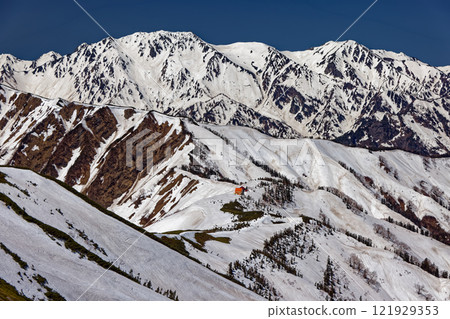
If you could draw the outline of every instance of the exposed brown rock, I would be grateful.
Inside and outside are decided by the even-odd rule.
[[[64,127],[53,114],[50,114],[23,137],[16,152],[15,152],[10,163],[12,165],[29,168],[38,172],[42,172],[43,168],[45,167],[52,156],[53,151],[65,133]],[[50,128],[54,128],[53,133],[44,140],[44,133],[48,131]]]
[[[182,145],[186,138],[186,133],[184,129],[178,134],[174,133],[170,136],[166,136],[172,127],[167,122],[160,125],[150,112],[137,129],[131,132],[124,138],[116,143],[108,149],[108,153],[103,159],[97,175],[86,190],[86,194],[91,198],[106,207],[110,206],[114,200],[120,197],[130,189],[137,179],[147,175],[147,168],[150,163],[146,163],[146,158],[143,158],[143,169],[140,173],[135,167],[128,167],[126,161],[126,141],[142,132],[143,130],[148,129],[150,134],[156,132],[160,133],[160,137],[146,145],[143,150],[143,154],[146,154],[148,149],[153,146],[164,138],[164,141],[153,154],[153,165],[157,165],[166,159],[166,156],[172,156],[176,150]],[[135,144],[141,142],[146,136],[141,139],[136,141]],[[134,152],[132,160],[136,161],[136,155]]]
[[[152,224],[156,215],[162,211],[162,216],[166,215],[163,209],[169,202],[171,198],[171,191],[164,196],[157,202],[153,211],[149,214],[141,218],[139,222],[143,227],[146,227]]]
[[[26,116],[33,110],[38,106],[41,105],[42,101],[40,98],[35,97],[29,93],[25,94],[26,93],[21,93],[17,98],[14,103],[14,104],[17,108],[18,112],[20,112],[21,116]]]
[[[421,225],[427,229],[430,233],[430,236],[439,241],[448,245],[450,245],[450,233],[449,233],[443,229],[435,217],[431,216],[424,216],[421,221]]]
[[[108,107],[103,107],[99,109],[93,114],[85,119],[86,123],[88,127],[93,133],[96,140],[102,141],[107,139],[116,131],[117,121],[115,117],[111,111]]]
[[[72,117],[74,112],[76,112],[75,122],[71,124],[75,125],[78,124],[82,119],[84,115],[85,111],[85,107],[81,105],[77,105],[73,103],[69,103],[68,105],[65,105],[60,109],[59,113],[61,116],[65,121],[70,121]]]
[[[30,94],[21,93],[15,100],[13,104],[15,107],[8,111],[0,122],[0,129],[3,129],[9,122],[13,121],[14,134],[10,135],[8,140],[12,138],[20,129],[24,120],[29,113],[42,103],[41,99],[33,96]]]
[[[136,112],[135,110],[128,108],[124,110],[124,115],[125,119],[128,119],[133,116]]]
[[[196,185],[200,183],[196,180],[191,180],[188,184],[181,192],[182,197],[183,197],[188,194],[191,193],[196,190]]]
[[[192,192],[196,190],[196,186],[199,182],[196,180],[190,180],[186,186],[180,191],[181,197],[175,203],[173,195],[175,189],[182,184],[183,179],[190,178],[186,176],[181,174],[177,176],[169,182],[167,181],[169,180],[168,176],[174,177],[172,170],[164,178],[165,183],[162,185],[166,185],[157,194],[162,196],[156,204],[154,209],[152,212],[141,218],[140,223],[144,228],[150,225],[155,221],[155,218],[159,213],[161,217],[176,207],[181,199],[183,197]],[[168,208],[167,205],[172,202],[174,203]]]
[[[11,97],[10,96],[9,102],[11,102],[16,99],[17,95],[15,92]]]
[[[57,169],[66,167],[71,159],[74,151],[80,147],[81,154],[69,170],[65,180],[65,182],[72,186],[75,184],[77,179],[81,178],[80,184],[84,184],[88,182],[89,178],[90,168],[96,154],[96,151],[100,144],[90,132],[88,131],[80,124],[76,126],[73,130],[64,135],[60,143],[56,147],[51,157],[48,161],[46,167],[41,171],[45,174],[57,177]]]
[[[162,188],[158,194],[159,195],[163,195],[170,191],[174,188],[180,185],[185,176],[181,174],[180,174],[173,180],[163,188]]]

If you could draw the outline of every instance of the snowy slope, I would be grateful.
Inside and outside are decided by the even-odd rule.
[[[137,279],[143,284],[151,280],[152,290],[112,271],[106,272],[100,279],[96,280],[105,270],[93,261],[80,257],[78,253],[71,252],[67,245],[55,235],[45,233],[41,227],[17,214],[12,206],[2,201],[0,205],[2,219],[0,237],[2,244],[28,264],[27,269],[23,269],[0,249],[1,277],[14,286],[26,296],[33,299],[45,299],[40,284],[31,278],[38,274],[47,280],[46,285],[68,300],[75,300],[81,296],[81,300],[165,300],[164,296],[155,292],[159,290],[163,293],[168,290],[175,291],[180,300],[236,300],[259,299],[255,295],[198,264],[124,224],[118,220],[104,214],[56,183],[29,171],[11,168],[1,168],[0,172],[4,177],[0,186],[0,192],[8,197],[30,216],[41,223],[51,226],[66,234],[79,244],[105,261],[119,261],[114,265]],[[83,292],[90,287],[91,283],[95,283],[84,295]]]
[[[321,300],[331,297],[315,287],[322,279],[328,255],[332,258],[336,275],[343,284],[334,299],[369,300],[419,300],[424,299],[449,300],[450,284],[448,278],[438,278],[420,268],[420,263],[427,259],[437,266],[441,276],[447,276],[450,265],[448,251],[449,211],[448,192],[450,181],[447,173],[450,167],[448,159],[431,159],[400,151],[371,152],[363,149],[349,148],[331,142],[315,140],[276,140],[251,129],[187,124],[187,129],[197,136],[203,136],[210,146],[214,131],[218,140],[235,142],[236,163],[230,164],[231,149],[225,141],[220,148],[223,158],[209,160],[206,165],[250,188],[246,198],[233,197],[231,188],[227,193],[204,198],[199,195],[196,203],[183,210],[170,213],[148,228],[154,231],[186,230],[175,237],[201,243],[198,230],[204,230],[212,237],[204,243],[203,250],[191,245],[191,254],[213,268],[226,273],[230,264],[238,260],[248,270],[246,275],[240,267],[233,268],[233,276],[265,297],[272,287],[279,293],[271,298],[289,300]],[[315,248],[310,252],[297,256],[285,255],[302,276],[294,275],[279,269],[275,262],[260,257],[251,250],[264,248],[264,241],[285,228],[305,223],[301,215],[311,216],[319,220],[326,218],[333,229],[322,228],[318,233],[306,227],[307,245],[315,242]],[[293,188],[293,201],[275,205],[263,200],[264,191],[260,179],[272,175],[247,160],[251,157],[303,186]],[[219,210],[236,199],[249,210],[259,209],[267,213],[263,218],[252,221],[243,228],[237,228],[237,219],[227,220]],[[420,228],[425,229],[431,215],[444,230],[445,236],[421,234]],[[249,275],[251,266],[267,279],[265,292],[255,289],[256,278]],[[358,272],[349,265],[353,253],[359,257],[364,268]],[[371,240],[370,247],[352,238],[351,233]],[[416,232],[390,222],[387,218],[414,227],[420,231]],[[398,254],[412,255],[410,262],[405,262]],[[280,158],[288,158],[287,163],[282,164]],[[398,205],[389,204],[390,199]]]
[[[443,67],[438,67],[438,69],[447,74],[450,73],[450,66],[441,66]]]

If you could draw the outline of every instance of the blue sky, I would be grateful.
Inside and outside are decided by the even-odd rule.
[[[119,37],[139,31],[149,32],[158,30],[181,31],[192,31],[206,41],[215,44],[224,44],[241,41],[254,41],[263,42],[282,50],[303,50],[336,39],[374,0],[349,1],[309,0],[248,1],[250,0],[230,1],[181,1],[103,0],[93,1],[79,0],[80,4],[86,8],[113,37]],[[432,65],[450,65],[450,0],[380,0],[343,36],[343,40],[352,39],[371,48],[379,48],[408,54]],[[0,22],[0,53],[10,53],[22,59],[35,59],[44,53],[51,50],[64,54],[70,53],[80,44],[84,42],[90,43],[98,41],[107,36],[101,31],[72,0],[51,1],[47,0],[32,1],[10,0],[0,0],[0,11],[2,15]]]

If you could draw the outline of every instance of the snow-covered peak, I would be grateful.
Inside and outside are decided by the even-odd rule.
[[[49,62],[54,61],[62,57],[59,53],[53,51],[49,51],[41,56],[36,60],[36,65],[40,65]]]
[[[253,71],[257,71],[263,68],[267,60],[268,55],[273,48],[263,43],[255,42],[239,42],[226,45],[216,45],[213,47],[228,57],[234,62],[241,65],[243,67]]]
[[[385,50],[379,49],[374,49],[372,51],[381,57],[387,60],[407,61],[418,61],[418,60],[414,58],[409,56],[402,52],[398,52],[400,53]]]
[[[4,54],[0,54],[0,65],[4,65],[8,63],[13,63],[19,60],[19,59],[12,55],[10,54],[6,54],[6,53]]]
[[[438,69],[447,74],[450,74],[450,66],[440,66],[442,67],[438,67]]]
[[[191,38],[198,38],[195,34],[189,31],[183,32],[185,31],[180,31],[172,32],[174,31],[157,30],[159,31],[149,32],[136,32],[132,34],[124,36],[118,39],[126,40],[131,39],[142,39],[140,40],[157,39],[163,37],[169,37],[174,39]]]

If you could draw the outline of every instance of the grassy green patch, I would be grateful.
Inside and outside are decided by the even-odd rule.
[[[42,287],[47,291],[43,294],[48,298],[49,301],[65,301],[66,299],[57,292],[48,286],[47,287],[48,282],[47,279],[42,276],[38,274],[34,274],[32,278]]]
[[[10,182],[6,179],[7,175],[5,173],[1,172],[0,173],[0,184],[6,184],[17,189],[27,196],[28,197],[30,197],[29,191],[25,189],[22,189],[15,184],[14,184]]]
[[[200,232],[195,234],[195,239],[203,248],[204,246],[206,241],[213,240],[224,243],[229,244],[231,240],[229,237],[215,237],[205,232]]]
[[[26,301],[30,300],[25,296],[17,291],[15,287],[11,285],[1,278],[0,279],[0,301]]]
[[[183,240],[184,240],[190,244],[195,248],[200,251],[207,253],[207,250],[203,248],[203,246],[196,242],[187,238],[183,237],[182,236]]]
[[[49,301],[66,301],[66,299],[57,292],[50,288],[49,287],[45,287],[47,291],[45,292],[45,296],[47,297]]]
[[[236,216],[238,221],[241,222],[249,221],[257,219],[262,217],[265,214],[261,211],[244,211],[244,207],[238,202],[236,201],[232,201],[234,202],[226,203],[221,209],[221,211],[232,214]]]
[[[0,249],[2,249],[6,254],[10,255],[13,259],[22,269],[27,270],[28,268],[28,264],[24,261],[18,255],[7,248],[4,244],[0,242]]]
[[[194,230],[188,229],[190,230],[175,230],[163,232],[162,234],[174,235],[178,235],[182,233],[187,232],[197,231],[198,230]]]
[[[211,239],[222,243],[229,244],[230,244],[231,240],[231,238],[227,237],[213,237],[213,239]]]
[[[47,283],[47,279],[38,274],[34,274],[32,278],[42,287],[46,287],[45,286]]]
[[[0,172],[0,184],[6,184],[10,185],[11,183],[6,180],[6,176],[8,176],[2,172]]]
[[[163,243],[170,248],[176,251],[185,256],[189,256],[189,254],[187,250],[186,249],[185,244],[183,241],[183,240],[176,238],[164,236],[163,235],[160,239],[162,243]]]
[[[244,209],[242,205],[237,201],[233,201],[225,204],[224,205],[221,210],[225,212],[227,212],[235,214],[242,213],[243,209]]]

